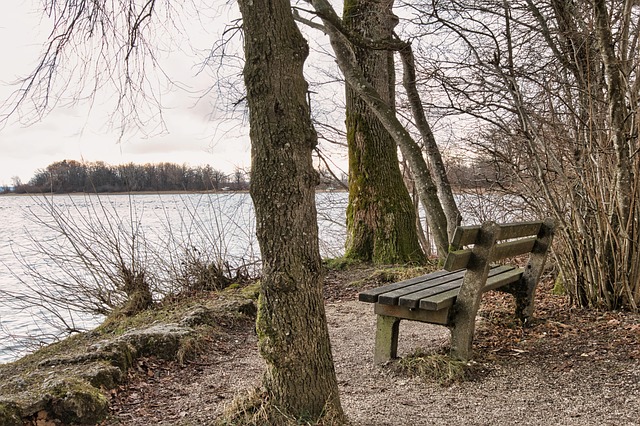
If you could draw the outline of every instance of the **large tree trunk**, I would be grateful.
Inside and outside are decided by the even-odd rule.
[[[395,141],[410,166],[422,204],[425,210],[426,218],[436,246],[439,258],[444,261],[448,251],[447,220],[437,193],[437,189],[432,179],[420,148],[399,120],[393,107],[385,100],[365,77],[356,59],[354,43],[344,34],[347,30],[343,28],[342,20],[338,17],[330,3],[326,0],[310,0],[316,12],[323,22],[325,30],[330,38],[333,49],[336,55],[336,60],[349,86],[368,106]],[[385,39],[380,42],[389,48],[389,40]],[[365,45],[381,41],[367,39]],[[353,31],[348,36],[354,36]],[[397,45],[393,48],[403,48]],[[383,46],[383,50],[390,50]]]
[[[303,64],[308,54],[308,46],[294,23],[289,1],[285,0],[241,0],[239,4],[243,18],[246,62],[244,72],[250,116],[252,151],[251,195],[255,205],[258,241],[262,252],[263,272],[257,326],[260,352],[268,364],[263,381],[271,417],[280,412],[287,416],[316,420],[324,415],[332,415],[339,419],[343,418],[329,340],[322,294],[322,268],[319,250],[314,188],[319,180],[312,166],[312,151],[318,141],[312,125],[307,97],[307,84],[303,76]],[[278,422],[276,416],[269,421]]]
[[[349,203],[347,213],[347,238],[346,257],[379,263],[423,262],[424,258],[417,235],[415,214],[408,191],[405,187],[399,167],[396,144],[390,134],[368,106],[348,84],[346,90],[346,120],[349,161]],[[380,39],[389,39],[398,20],[392,13],[393,0],[346,0],[344,7],[344,24],[350,30],[365,37]],[[363,48],[354,48],[355,56],[367,79],[388,105],[395,105],[393,52]]]

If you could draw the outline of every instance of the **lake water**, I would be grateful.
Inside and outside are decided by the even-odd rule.
[[[109,267],[99,263],[104,254],[114,250],[107,243],[121,244],[120,252],[151,264],[155,261],[171,263],[166,257],[178,251],[192,250],[199,253],[204,250],[211,250],[210,256],[223,257],[234,264],[246,264],[248,268],[258,267],[259,250],[255,234],[255,222],[250,195],[243,193],[217,194],[107,195],[0,196],[0,216],[4,223],[0,243],[0,363],[14,359],[27,344],[36,345],[49,341],[61,320],[78,329],[94,327],[102,319],[93,316],[54,314],[39,306],[41,298],[33,293],[50,291],[52,286],[47,285],[48,280],[70,283],[104,279],[90,276],[73,256],[76,251],[94,254],[97,267]],[[347,193],[319,193],[317,198],[321,253],[323,257],[336,257],[342,255],[345,236],[344,219],[347,197]],[[74,233],[90,241],[84,247],[71,247],[63,232]],[[136,235],[135,250],[127,245],[131,235]],[[170,277],[159,273],[156,278],[160,285]]]
[[[145,265],[159,294],[169,291],[176,281],[173,272],[185,265],[180,255],[196,253],[209,261],[224,259],[234,266],[246,265],[247,269],[259,268],[259,248],[255,236],[255,220],[250,196],[245,193],[224,193],[220,194],[173,194],[18,196],[0,196],[0,216],[4,224],[0,237],[0,363],[12,360],[30,345],[31,349],[52,340],[54,331],[61,327],[83,329],[95,327],[102,317],[68,312],[65,308],[74,303],[82,309],[93,299],[75,291],[86,283],[93,283],[94,287],[108,287],[108,278],[114,274],[113,263],[107,261],[116,251],[127,261]],[[348,194],[341,192],[317,193],[318,220],[321,256],[336,257],[342,256],[345,238],[345,212]],[[457,201],[461,211],[465,212],[465,224],[494,220],[501,222],[523,219],[522,213],[513,207],[515,200],[483,194],[458,196]],[[67,283],[70,291],[60,293],[52,283]],[[65,235],[71,233],[72,239],[85,241],[85,245],[71,245]],[[96,273],[89,273],[82,263],[88,258]],[[44,304],[42,297],[55,303]]]

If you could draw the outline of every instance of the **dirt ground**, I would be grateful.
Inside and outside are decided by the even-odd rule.
[[[357,291],[376,284],[365,279],[372,271],[365,268],[354,271],[333,272],[326,278],[326,309],[343,408],[354,425],[640,425],[640,315],[625,313],[609,313],[569,308],[564,297],[551,295],[549,283],[543,283],[538,292],[535,323],[524,330],[512,321],[511,300],[499,293],[489,293],[484,296],[474,344],[474,361],[471,378],[445,385],[399,372],[393,363],[381,367],[373,366],[375,316],[371,305],[357,301]],[[216,419],[235,396],[259,384],[264,364],[257,351],[252,321],[229,324],[228,335],[211,340],[201,357],[185,365],[148,358],[139,360],[137,369],[131,371],[128,383],[112,392],[112,417],[102,425],[206,425]],[[399,356],[411,354],[418,348],[428,351],[446,351],[449,333],[447,328],[412,322],[401,322]]]

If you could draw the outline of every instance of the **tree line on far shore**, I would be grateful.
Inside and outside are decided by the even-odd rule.
[[[12,186],[0,186],[0,193],[74,193],[78,192],[93,193],[162,191],[244,191],[249,189],[251,171],[237,167],[231,174],[213,168],[209,165],[192,167],[186,164],[178,164],[165,162],[159,163],[110,165],[103,162],[81,162],[73,160],[62,160],[51,164],[45,168],[37,170],[35,174],[26,184],[18,177],[12,177]],[[482,158],[476,159],[472,163],[464,162],[458,158],[447,158],[447,173],[452,186],[459,191],[489,189],[499,173],[490,160]],[[319,176],[318,189],[326,190],[337,189],[348,190],[347,174],[343,172],[338,175],[322,167],[318,170]]]
[[[3,188],[4,192],[27,193],[65,193],[80,192],[93,193],[155,191],[189,191],[248,190],[249,172],[240,168],[229,174],[213,168],[209,165],[193,167],[167,162],[141,165],[132,163],[120,165],[109,165],[103,162],[80,162],[73,160],[63,160],[51,164],[45,168],[37,170],[34,176],[25,184],[18,178],[13,178],[13,188]]]

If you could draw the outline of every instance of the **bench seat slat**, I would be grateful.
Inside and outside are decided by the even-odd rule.
[[[359,293],[359,301],[371,303],[376,303],[381,294],[396,290],[426,281],[434,279],[451,274],[451,271],[440,270],[429,274],[390,284],[389,284]]]
[[[454,281],[445,283],[436,287],[429,288],[399,297],[398,304],[410,308],[415,308],[422,307],[421,300],[423,300],[441,293],[451,290],[459,290],[462,284],[462,277]],[[489,273],[490,278],[513,269],[513,266],[499,266],[491,269]],[[426,309],[433,309],[431,308],[423,308]]]
[[[420,309],[425,310],[437,310],[453,306],[458,295],[461,287],[458,287],[439,294],[431,296],[427,299],[421,299],[419,305]]]
[[[465,271],[461,270],[436,277],[435,279],[431,278],[419,283],[400,289],[381,294],[378,298],[377,303],[389,305],[397,305],[399,298],[418,292],[427,290],[433,288],[438,288],[448,283],[460,281],[464,275]],[[429,275],[423,277],[427,278]]]
[[[524,271],[522,268],[515,268],[510,270],[489,278],[483,288],[483,292],[494,290],[501,287],[512,283],[517,281],[521,278]]]
[[[455,291],[455,296],[458,293],[462,283],[462,279],[456,281],[445,284],[432,289],[428,289],[407,297],[399,298],[398,304],[405,307],[414,309],[420,307],[420,302],[426,298],[433,297],[446,292]]]
[[[460,290],[460,287],[458,287],[420,300],[419,307],[420,309],[431,310],[438,310],[451,307],[454,304]],[[522,276],[523,270],[520,268],[514,268],[503,270],[498,274],[489,277],[486,284],[483,288],[483,292],[489,291],[517,281]]]

